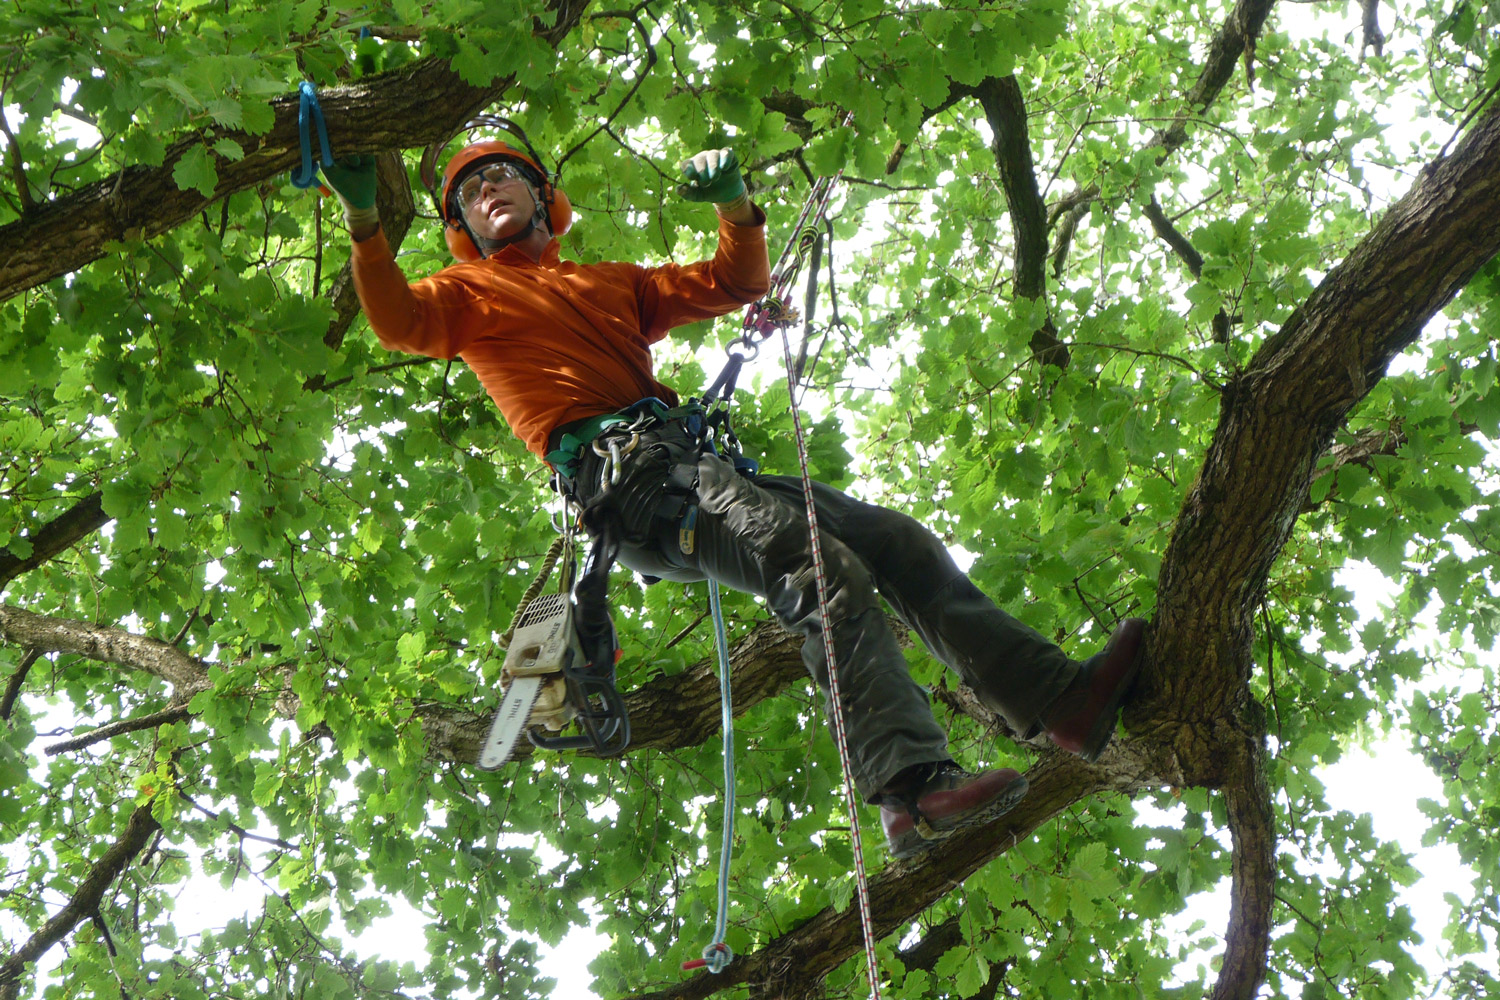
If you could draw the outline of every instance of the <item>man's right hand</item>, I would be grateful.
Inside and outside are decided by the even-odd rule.
[[[376,207],[376,159],[374,155],[364,154],[337,159],[333,164],[322,167],[322,173],[326,182],[342,202],[347,223],[352,237],[358,241],[372,236],[380,221]]]
[[[375,156],[368,154],[340,158],[330,166],[322,166],[322,174],[328,185],[346,205],[355,209],[371,209],[375,208],[376,186]]]

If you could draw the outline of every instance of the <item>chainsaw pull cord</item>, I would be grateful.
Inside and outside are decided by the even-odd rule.
[[[298,128],[301,151],[301,166],[292,173],[291,183],[299,189],[309,188],[317,184],[318,168],[314,163],[313,150],[311,140],[311,126],[315,125],[321,150],[321,165],[332,166],[334,162],[324,118],[318,101],[316,89],[312,83],[304,80],[299,84],[299,103]]]
[[[568,540],[565,535],[560,534],[551,543],[544,557],[537,575],[521,598],[510,624],[497,642],[497,649],[506,650],[513,637],[518,622],[524,612],[541,593]]]

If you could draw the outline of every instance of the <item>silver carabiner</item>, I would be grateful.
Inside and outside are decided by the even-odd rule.
[[[730,342],[726,347],[726,352],[729,356],[740,359],[742,364],[752,362],[757,358],[760,351],[760,341],[749,341],[743,336]],[[736,350],[737,346],[740,350]]]
[[[617,436],[611,436],[601,444],[602,439],[596,438],[592,443],[592,449],[595,454],[605,459],[601,472],[600,492],[619,483],[621,476],[622,459],[636,448],[640,440],[640,432],[632,431],[628,439]]]

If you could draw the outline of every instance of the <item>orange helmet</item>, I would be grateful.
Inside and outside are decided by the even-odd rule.
[[[460,261],[473,261],[484,257],[456,199],[457,183],[479,168],[494,162],[511,162],[517,165],[533,188],[537,198],[537,213],[526,233],[544,218],[553,235],[560,236],[566,232],[572,222],[572,209],[567,195],[553,185],[546,171],[534,157],[498,140],[484,140],[469,144],[452,157],[444,170],[441,194],[438,206],[445,228],[445,240],[454,257]]]

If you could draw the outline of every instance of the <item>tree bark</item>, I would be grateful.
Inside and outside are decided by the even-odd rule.
[[[49,522],[28,538],[32,546],[32,553],[23,559],[14,555],[7,549],[0,549],[0,590],[11,580],[53,558],[112,520],[102,509],[102,493],[95,492],[79,500],[69,509]]]
[[[0,1000],[15,1000],[19,995],[21,978],[28,963],[34,962],[50,948],[69,934],[78,923],[95,912],[109,887],[143,848],[149,839],[160,827],[151,812],[151,803],[147,802],[133,812],[120,839],[110,847],[94,866],[67,904],[0,965]]]
[[[70,653],[143,671],[172,685],[178,698],[185,701],[195,693],[211,686],[207,664],[167,643],[117,628],[68,619],[40,615],[9,605],[0,605],[0,640],[43,652]]]
[[[944,840],[941,848],[905,862],[893,861],[869,879],[872,915],[876,937],[881,938],[904,926],[970,875],[1030,835],[1047,820],[1080,799],[1107,788],[1105,771],[1066,754],[1054,751],[1028,772],[1031,788],[1019,806],[990,824],[964,830]],[[857,908],[852,903],[840,912],[829,906],[759,950],[736,958],[717,976],[706,971],[657,992],[636,994],[628,1000],[699,1000],[738,983],[754,983],[768,995],[801,996],[864,946]],[[867,840],[867,850],[880,850]]]
[[[1416,339],[1424,325],[1500,248],[1500,120],[1500,107],[1485,114],[1449,158],[1434,165],[1327,277],[1277,333],[1266,340],[1243,373],[1224,387],[1219,423],[1198,479],[1186,498],[1161,568],[1157,611],[1137,716],[1207,720],[1234,717],[1249,675],[1253,617],[1272,567],[1305,503],[1314,467],[1353,407],[1379,382],[1393,357]]]

